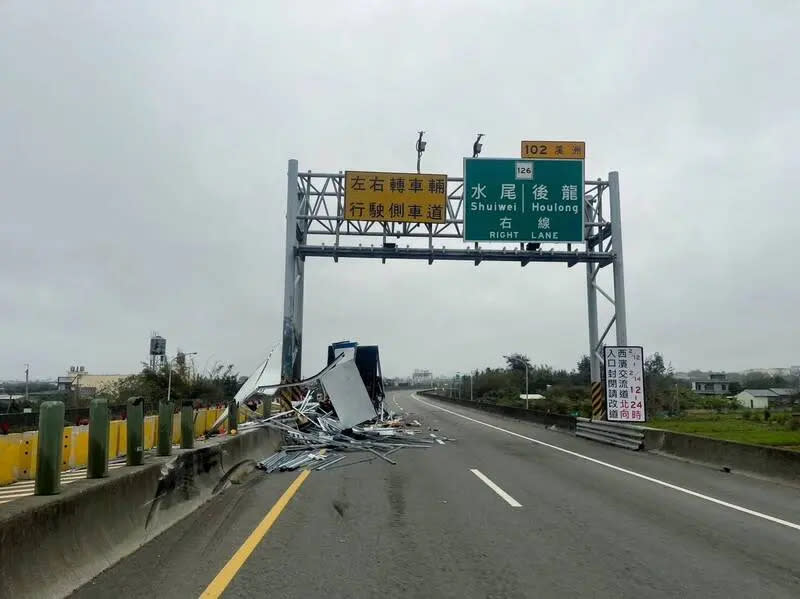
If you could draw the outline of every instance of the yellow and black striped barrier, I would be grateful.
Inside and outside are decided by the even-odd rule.
[[[601,420],[605,418],[605,406],[604,389],[602,381],[594,381],[591,385],[592,407],[592,419],[597,420]]]
[[[284,387],[279,389],[278,398],[282,411],[291,411],[292,408],[291,403],[293,399],[293,388],[289,387]],[[286,379],[288,380],[281,381],[284,383],[290,383],[293,381]]]
[[[305,388],[298,386],[292,387],[284,387],[279,390],[278,398],[282,411],[292,411],[292,402],[302,401],[305,396]],[[306,417],[299,413],[297,417],[299,423],[302,424],[308,421]],[[294,383],[297,379],[286,379],[283,384]]]

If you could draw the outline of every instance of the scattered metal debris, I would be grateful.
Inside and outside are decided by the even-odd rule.
[[[442,444],[447,438],[432,438],[418,434],[422,424],[411,415],[400,417],[391,413],[384,413],[384,419],[376,418],[373,411],[371,421],[348,427],[343,426],[336,413],[326,401],[314,401],[313,398],[324,395],[324,389],[317,392],[309,391],[303,399],[292,404],[292,410],[251,424],[251,426],[274,428],[284,433],[285,441],[279,452],[257,463],[256,467],[268,473],[308,468],[320,471],[381,459],[395,466],[396,461],[387,456],[405,448],[428,448],[437,443]],[[364,459],[346,462],[344,454],[358,452],[371,454]]]

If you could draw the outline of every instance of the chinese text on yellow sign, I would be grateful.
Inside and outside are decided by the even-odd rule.
[[[344,216],[346,220],[428,223],[445,222],[447,194],[447,176],[443,174],[429,174],[347,171],[345,177],[345,195]]]
[[[528,159],[585,159],[585,142],[553,141],[521,141],[521,157]]]

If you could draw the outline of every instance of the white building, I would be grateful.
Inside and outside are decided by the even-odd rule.
[[[760,409],[768,408],[771,404],[774,405],[784,404],[791,403],[791,396],[798,392],[793,389],[784,389],[774,388],[772,389],[747,389],[736,395],[737,402],[745,408]]]
[[[132,375],[128,374],[89,374],[83,366],[72,366],[66,376],[59,376],[57,379],[57,387],[58,391],[66,391],[79,393],[82,396],[93,396],[99,393],[109,392],[116,383]]]
[[[692,390],[696,393],[703,395],[727,395],[729,391],[729,382],[725,373],[709,373],[708,377],[692,381]]]

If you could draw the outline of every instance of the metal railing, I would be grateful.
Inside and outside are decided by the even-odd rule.
[[[627,424],[596,420],[591,420],[587,418],[578,417],[576,428],[576,436],[632,450],[641,450],[644,443],[644,431],[639,427]]]

